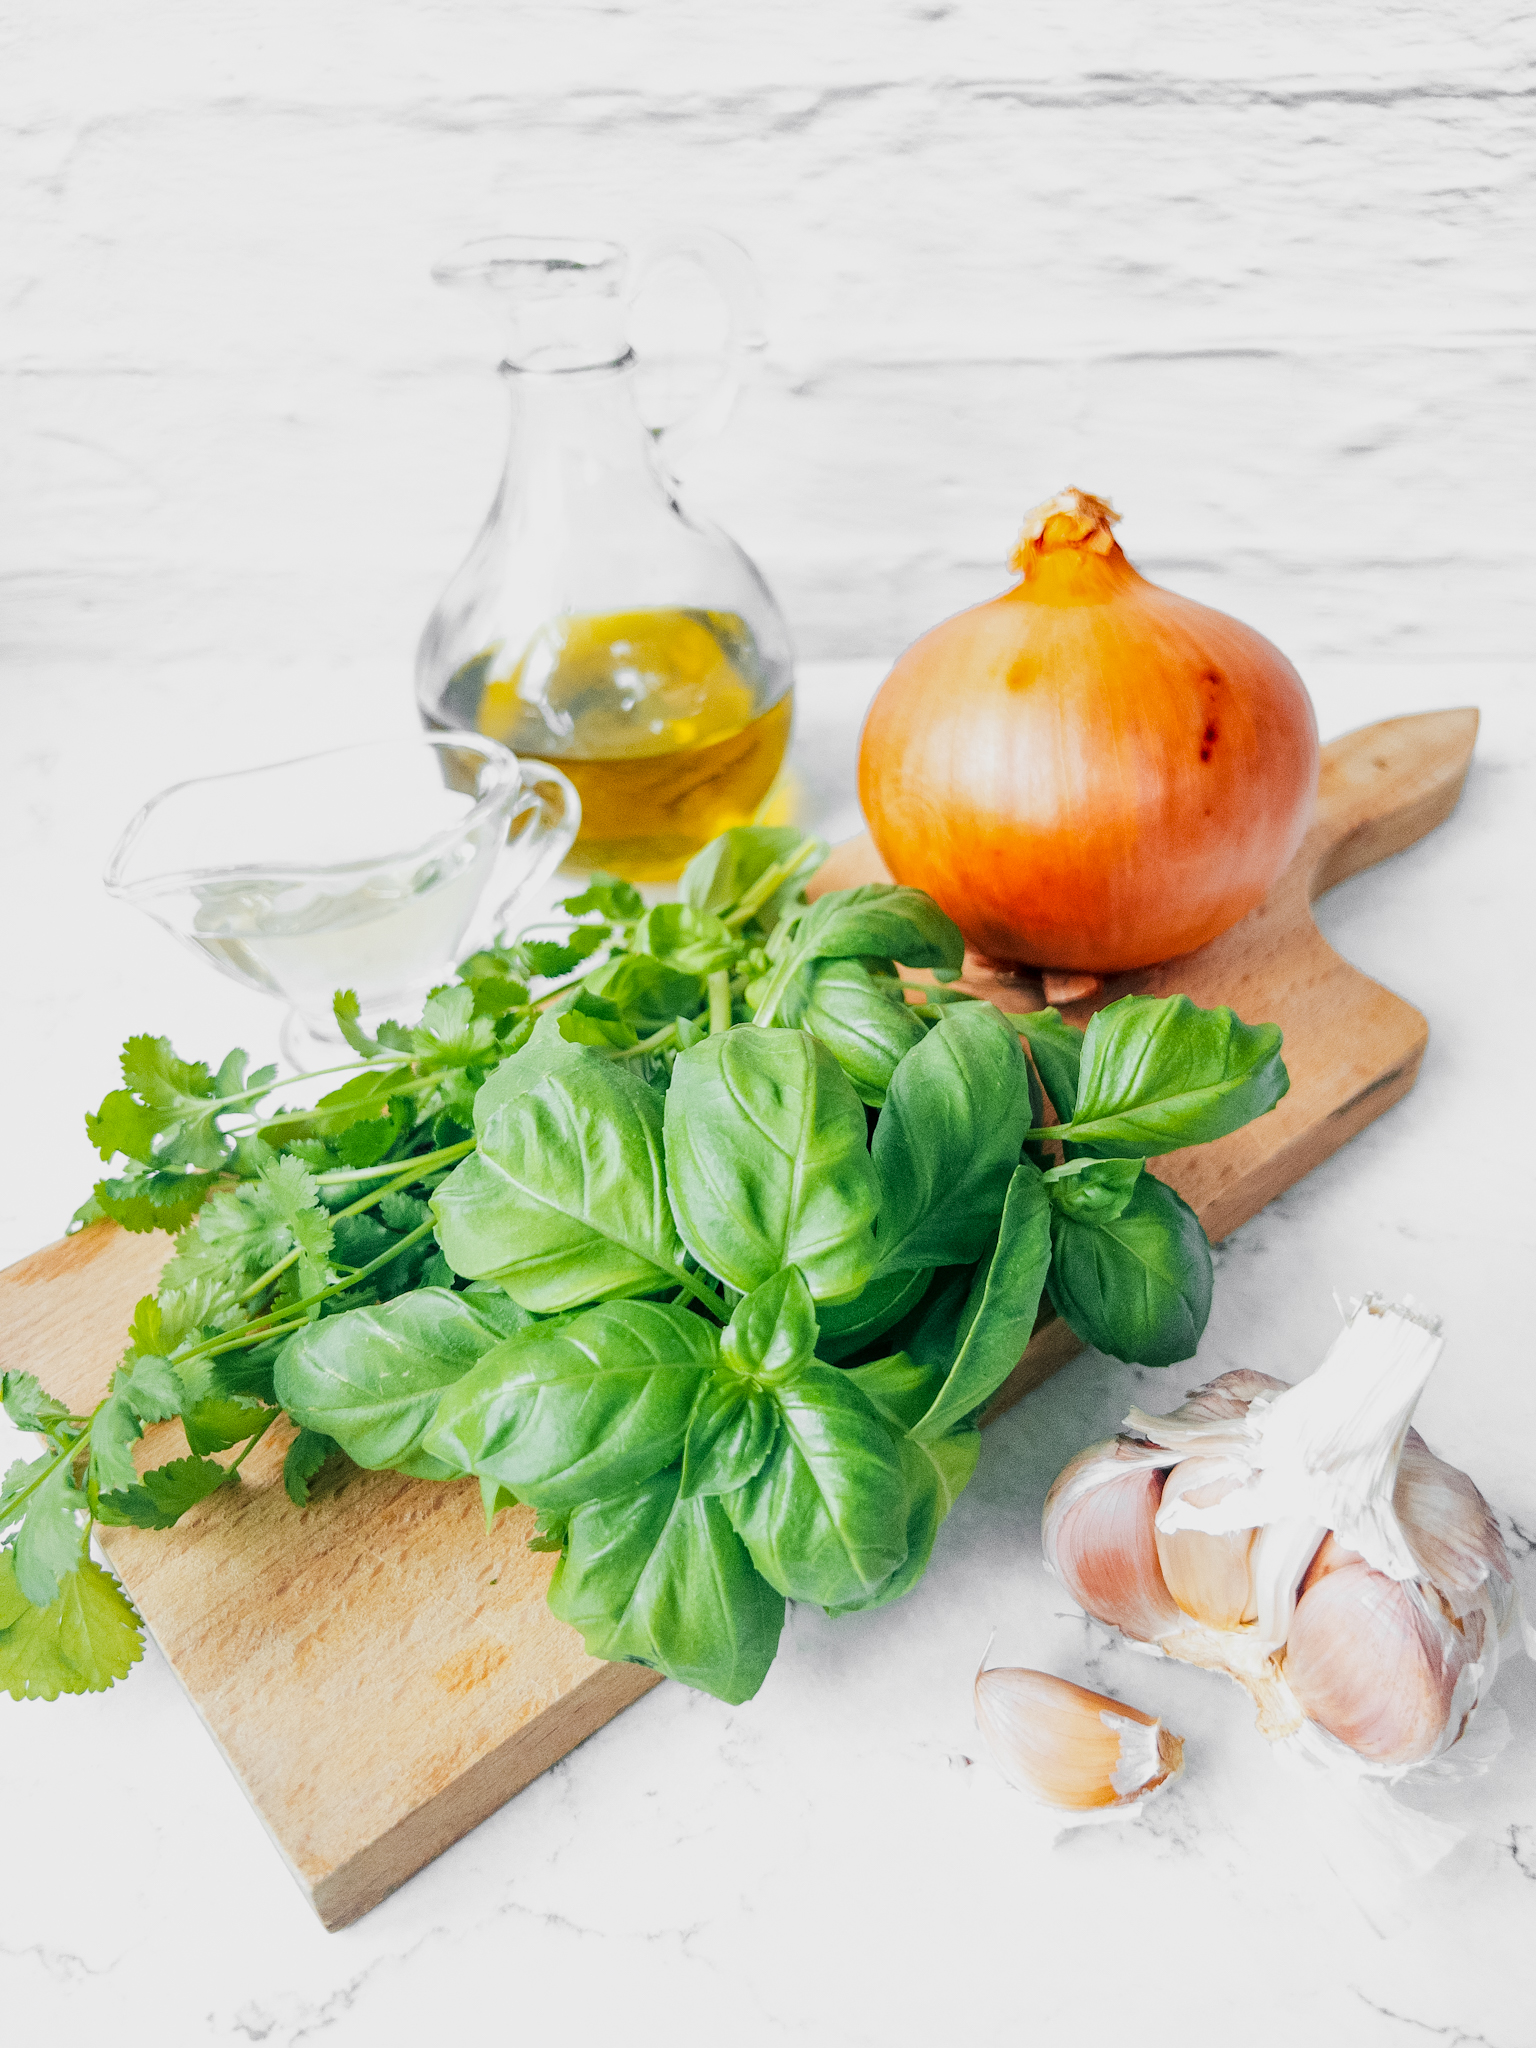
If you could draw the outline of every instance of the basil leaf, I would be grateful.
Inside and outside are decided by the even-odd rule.
[[[927,1569],[939,1528],[974,1473],[981,1445],[980,1430],[967,1426],[929,1443],[907,1436],[900,1439],[898,1447],[908,1492],[907,1557],[903,1565],[874,1593],[833,1609],[835,1614],[863,1611],[886,1605],[909,1592]]]
[[[721,1338],[721,1350],[726,1363],[748,1379],[786,1378],[813,1360],[818,1334],[818,1317],[802,1273],[790,1266],[744,1297],[736,1307]]]
[[[689,1422],[683,1457],[680,1497],[731,1492],[755,1476],[771,1451],[778,1428],[778,1410],[770,1394],[733,1374],[719,1373],[703,1388]]]
[[[673,1467],[615,1498],[589,1503],[572,1515],[547,1598],[555,1616],[580,1630],[590,1655],[640,1663],[734,1704],[754,1696],[773,1662],[784,1618],[784,1599],[763,1583],[716,1496],[679,1497],[679,1473]]]
[[[443,1392],[503,1340],[502,1332],[476,1301],[448,1290],[423,1288],[387,1302],[319,1320],[290,1339],[276,1361],[274,1377],[278,1401],[300,1427],[332,1439],[355,1463],[370,1469],[394,1469],[418,1478],[442,1479],[458,1476],[465,1466],[433,1456],[422,1446]]]
[[[1109,1156],[1147,1157],[1222,1137],[1274,1107],[1287,1091],[1290,1081],[1281,1058],[1281,1033],[1277,1025],[1245,1026],[1227,1009],[1201,1010],[1183,995],[1168,998],[1126,997],[1093,1016],[1086,1033],[1080,1084],[1069,1136]]]
[[[442,1250],[456,1273],[495,1278],[520,1305],[543,1314],[564,1310],[606,1297],[653,1292],[674,1278],[679,1243],[667,1197],[662,1155],[662,1101],[648,1085],[602,1057],[583,1053],[569,1063],[553,1065],[531,1089],[502,1102],[481,1129],[479,1150],[460,1163],[431,1199]],[[534,1040],[512,1063],[536,1049]]]
[[[890,1431],[872,1404],[836,1369],[812,1364],[791,1384],[773,1389],[780,1425],[771,1453],[753,1480],[721,1499],[763,1577],[787,1597],[833,1608],[866,1598],[900,1567],[906,1556],[907,1495],[901,1460]]]
[[[1084,1032],[1063,1020],[1055,1007],[1035,1012],[1014,1013],[1010,1021],[1027,1040],[1034,1065],[1059,1119],[1065,1123],[1072,1117],[1076,1102],[1084,1039]]]
[[[561,1036],[559,1012],[550,1009],[540,1015],[527,1042],[514,1053],[500,1062],[475,1094],[473,1111],[475,1135],[482,1135],[495,1112],[509,1102],[531,1092],[549,1074],[596,1063],[596,1056]]]
[[[914,1427],[930,1409],[946,1377],[942,1367],[919,1364],[903,1351],[866,1364],[844,1370],[844,1378],[869,1400],[898,1433],[904,1435]]]
[[[915,1010],[903,1000],[897,983],[894,1001],[859,959],[818,962],[812,971],[804,1001],[781,1004],[779,1022],[799,1025],[817,1037],[834,1055],[862,1101],[877,1108],[882,1106],[898,1063],[928,1032]]]
[[[937,1368],[941,1375],[949,1370],[960,1341],[962,1319],[977,1270],[976,1264],[944,1267],[924,1275],[927,1285],[915,1306],[883,1335],[883,1343],[910,1355],[919,1366]]]
[[[914,1432],[926,1442],[933,1443],[964,1418],[976,1413],[1007,1379],[1029,1343],[1051,1261],[1051,1206],[1040,1172],[1026,1160],[1014,1170],[996,1244],[988,1260],[976,1270],[959,1326],[960,1343],[940,1393]]]
[[[911,968],[930,968],[942,979],[955,979],[963,965],[964,945],[960,932],[931,899],[919,891],[894,885],[875,884],[824,894],[792,923],[781,924],[768,945],[772,968],[753,992],[759,1024],[776,1023],[784,999],[810,962],[823,959],[874,958],[901,962]]]
[[[1141,1159],[1098,1158],[1083,1157],[1047,1171],[1043,1177],[1052,1203],[1061,1213],[1086,1221],[1111,1222],[1124,1213],[1145,1164]]]
[[[1210,1249],[1196,1214],[1172,1190],[1146,1173],[1137,1182],[1125,1211],[1111,1223],[1089,1223],[1055,1210],[1052,1222],[1053,1254],[1048,1284],[1053,1306],[1080,1337],[1112,1357],[1149,1366],[1165,1366],[1193,1356],[1208,1316],[1212,1290]]]
[[[681,1016],[692,1016],[704,1004],[705,984],[699,975],[682,971],[663,960],[641,954],[622,954],[586,978],[586,991],[611,1001],[639,1036],[649,1036]]]
[[[702,977],[722,967],[733,964],[742,942],[718,917],[682,902],[654,906],[636,926],[631,941],[631,953],[651,956],[668,963],[675,969]]]
[[[490,1351],[441,1399],[426,1445],[447,1466],[498,1482],[524,1501],[559,1513],[649,1478],[679,1458],[695,1403],[719,1355],[714,1328],[700,1317],[669,1304],[617,1300],[553,1325],[534,1325]]]
[[[636,1044],[637,1034],[623,1016],[617,1004],[602,995],[592,994],[584,987],[560,1013],[558,1027],[561,1037],[571,1043],[602,1048],[611,1047],[623,1049]]]
[[[1011,1022],[989,1004],[977,1003],[951,1009],[898,1066],[874,1134],[872,1153],[882,1192],[877,1247],[880,1271],[973,1262],[983,1254],[1002,1210],[1029,1120],[1029,1094],[1025,1059]]]
[[[732,827],[717,837],[687,864],[678,883],[682,902],[694,909],[722,916],[737,905],[772,866],[794,854],[806,837],[796,826],[770,827]],[[802,889],[810,862],[785,886],[792,891]],[[757,922],[765,921],[760,910]]]
[[[816,900],[794,928],[789,948],[800,964],[813,959],[875,957],[897,961],[911,968],[927,968],[948,980],[957,977],[964,963],[964,942],[958,928],[929,896],[916,889],[890,884],[867,884],[856,888],[829,892]]]
[[[816,1354],[825,1362],[833,1365],[853,1356],[894,1327],[924,1297],[933,1275],[924,1268],[876,1275],[854,1299],[842,1304],[823,1304],[818,1311],[819,1335]]]
[[[741,1025],[677,1055],[665,1108],[667,1184],[678,1231],[699,1263],[733,1287],[748,1293],[789,1265],[799,1266],[814,1300],[843,1301],[855,1295],[869,1277],[876,1259],[872,1231],[879,1195],[863,1107],[830,1053],[807,1033]]]

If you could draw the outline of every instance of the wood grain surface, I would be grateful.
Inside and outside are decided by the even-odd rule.
[[[291,1434],[281,1424],[248,1457],[239,1486],[200,1505],[169,1533],[100,1528],[97,1538],[326,1927],[346,1926],[656,1682],[653,1671],[597,1661],[543,1603],[553,1558],[526,1550],[532,1511],[507,1511],[487,1534],[475,1485],[438,1485],[354,1470],[320,1479],[308,1509],[294,1510],[281,1489],[281,1462]],[[1316,820],[1295,860],[1264,904],[1230,932],[1190,957],[1114,981],[1065,1013],[1078,1022],[1120,994],[1185,992],[1202,1005],[1229,1004],[1246,1020],[1280,1022],[1293,1087],[1274,1113],[1215,1144],[1153,1163],[1195,1208],[1213,1239],[1226,1235],[1409,1091],[1428,1037],[1421,1014],[1341,960],[1318,934],[1308,906],[1325,888],[1411,844],[1451,813],[1470,764],[1478,713],[1460,709],[1377,724],[1325,747]],[[136,1300],[152,1288],[170,1242],[100,1223],[0,1273],[0,1365],[35,1372],[53,1392],[84,1409],[104,1392]],[[988,1420],[1067,1362],[1081,1346],[1067,1326],[1048,1318],[988,1412]],[[1040,982],[968,962],[964,985],[1010,1012],[1041,1006]],[[838,849],[816,880],[818,890],[885,876],[872,845],[864,838]],[[177,1454],[176,1424],[147,1431],[140,1462]]]

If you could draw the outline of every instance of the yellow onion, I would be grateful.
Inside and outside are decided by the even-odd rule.
[[[1070,489],[1033,513],[1013,560],[1023,579],[1006,593],[938,625],[902,655],[873,703],[860,745],[860,799],[874,841],[894,877],[932,894],[977,951],[999,961],[1099,973],[1140,968],[1199,948],[1259,904],[1298,848],[1313,807],[1320,759],[1312,705],[1294,668],[1263,636],[1228,616],[1146,582],[1124,557],[1110,529],[1118,517],[1102,499]]]

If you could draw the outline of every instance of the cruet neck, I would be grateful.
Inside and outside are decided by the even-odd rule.
[[[433,269],[436,281],[471,292],[493,324],[506,370],[533,375],[558,375],[615,366],[628,358],[623,289],[627,258],[619,245],[600,240],[501,235],[469,243]]]
[[[511,431],[507,457],[509,474],[575,462],[607,472],[632,469],[654,473],[657,458],[655,437],[645,428],[637,408],[634,387],[635,358],[628,352],[615,361],[574,370],[552,371],[502,362],[499,373],[511,400]]]

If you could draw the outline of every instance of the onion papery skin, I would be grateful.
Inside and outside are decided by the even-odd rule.
[[[900,658],[872,705],[860,745],[860,799],[874,841],[895,879],[928,891],[959,926],[972,949],[996,961],[1101,973],[1145,968],[1199,948],[1259,904],[1298,848],[1314,808],[1319,754],[1311,700],[1291,663],[1261,635],[1228,616],[1146,582],[1115,545],[1105,517],[1088,537],[1052,545],[1050,519],[1043,538],[1020,549],[1026,577],[1011,590],[934,628]]]

